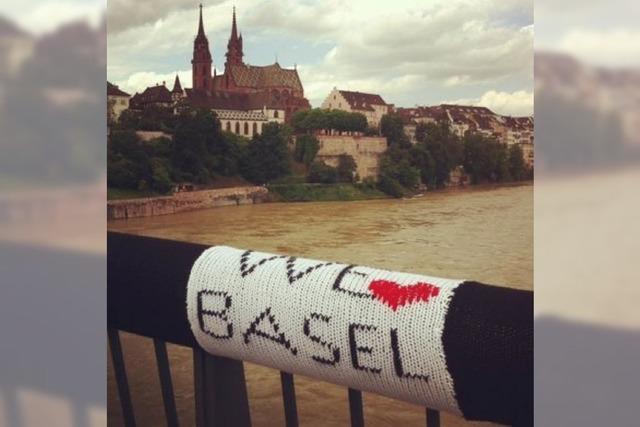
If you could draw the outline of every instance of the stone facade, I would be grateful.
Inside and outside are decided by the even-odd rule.
[[[315,135],[321,145],[315,158],[333,167],[337,166],[340,155],[349,155],[353,157],[357,166],[357,173],[360,179],[371,178],[376,178],[378,174],[380,156],[387,150],[387,143],[386,138],[382,137],[349,136],[343,135]]]
[[[383,116],[391,111],[391,105],[387,104],[379,95],[359,92],[340,90],[335,87],[320,106],[324,109],[334,109],[364,114],[367,119],[368,125],[375,128],[378,127]]]
[[[107,204],[107,216],[108,220],[164,215],[188,211],[224,206],[260,203],[268,200],[268,190],[264,187],[255,186],[251,187],[241,187],[181,192],[169,196],[122,200],[110,200]]]
[[[116,85],[114,85],[107,81],[107,97],[108,103],[111,107],[110,115],[111,113],[112,115],[110,119],[117,121],[123,111],[129,108],[129,105],[131,96],[127,93],[123,91]]]
[[[249,138],[262,133],[263,126],[270,122],[284,123],[285,110],[272,110],[264,108],[263,110],[256,110],[244,111],[216,109],[213,110],[217,115],[221,123],[222,129],[229,132]]]
[[[136,131],[136,135],[138,136],[141,141],[148,142],[155,139],[160,138],[164,138],[173,139],[173,135],[160,131]]]

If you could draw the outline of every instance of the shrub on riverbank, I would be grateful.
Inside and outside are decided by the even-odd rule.
[[[269,190],[274,197],[274,201],[289,202],[331,201],[349,201],[388,198],[388,196],[371,185],[360,183],[354,184],[345,183],[341,184],[287,184],[283,185],[271,184],[267,186]]]

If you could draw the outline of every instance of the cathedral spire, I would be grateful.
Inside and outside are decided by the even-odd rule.
[[[192,71],[193,89],[201,89],[208,90],[211,85],[211,75],[212,59],[207,38],[204,31],[202,8],[204,7],[200,3],[198,33],[194,41],[194,45],[192,61]]]
[[[236,20],[236,9],[234,5],[233,9],[232,26],[231,34],[231,38],[232,40],[236,40],[238,38]]]
[[[202,13],[202,9],[203,7],[201,3],[199,6],[200,11],[199,14],[199,25],[197,37],[205,37],[204,30]]]
[[[232,65],[243,65],[243,46],[242,35],[238,36],[239,32],[238,31],[236,16],[236,10],[234,5],[233,9],[232,22],[231,34],[228,43],[227,48],[226,59],[225,67]]]

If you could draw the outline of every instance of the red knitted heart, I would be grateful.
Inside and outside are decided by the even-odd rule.
[[[434,285],[424,282],[420,282],[410,285],[401,285],[395,282],[386,280],[374,280],[369,285],[369,289],[372,293],[374,297],[390,307],[394,312],[398,308],[419,301],[427,302],[432,297],[439,295],[439,288]]]

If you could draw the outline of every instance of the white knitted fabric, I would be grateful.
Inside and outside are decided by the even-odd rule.
[[[190,325],[199,345],[212,354],[249,361],[288,372],[305,375],[327,381],[458,414],[460,410],[455,397],[452,378],[447,369],[442,340],[445,318],[453,292],[461,281],[290,257],[217,246],[206,250],[192,267],[187,290],[187,308]]]

